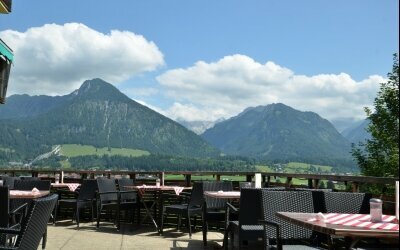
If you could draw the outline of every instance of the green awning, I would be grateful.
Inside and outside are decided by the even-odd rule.
[[[13,61],[13,52],[0,38],[0,55],[4,56],[5,58],[11,62]]]

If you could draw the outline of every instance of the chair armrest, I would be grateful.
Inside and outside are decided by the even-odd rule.
[[[282,250],[281,234],[280,231],[280,224],[279,224],[275,222],[264,220],[259,220],[259,223],[264,226],[264,230],[266,230],[266,226],[270,226],[275,228],[276,230],[276,238],[277,248],[278,250]],[[265,232],[263,235],[263,239],[266,246],[267,246],[267,239],[265,237]]]
[[[26,209],[28,205],[28,203],[24,203],[24,204],[16,208],[9,212],[11,213],[8,214],[12,215],[15,214],[21,210],[24,209]]]

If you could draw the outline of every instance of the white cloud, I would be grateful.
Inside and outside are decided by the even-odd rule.
[[[77,88],[85,80],[99,77],[109,82],[118,83],[143,72],[152,71],[164,64],[163,55],[154,43],[146,40],[143,36],[127,31],[112,30],[109,34],[104,34],[79,23],[67,23],[63,25],[52,24],[31,28],[24,32],[10,30],[0,31],[0,36],[14,51],[15,59],[11,74],[9,94],[16,93],[43,94],[66,94]]]
[[[157,77],[158,82],[166,89],[166,94],[178,101],[166,112],[175,119],[186,116],[186,120],[209,120],[221,117],[228,118],[237,114],[247,107],[280,102],[300,110],[316,112],[325,118],[333,120],[339,118],[352,118],[361,119],[366,117],[362,107],[371,106],[379,88],[379,83],[385,81],[383,77],[374,75],[358,82],[345,73],[335,74],[322,74],[311,76],[297,75],[289,69],[271,62],[263,64],[243,55],[232,55],[223,58],[216,62],[208,63],[201,61],[188,68],[182,68],[170,70]],[[183,105],[178,103],[192,103],[189,105]]]

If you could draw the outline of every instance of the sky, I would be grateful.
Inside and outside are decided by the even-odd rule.
[[[246,108],[275,103],[283,103],[301,111],[312,111],[333,122],[341,130],[353,122],[365,118],[364,107],[371,107],[379,89],[379,83],[383,82],[392,68],[393,54],[399,51],[399,0],[301,0],[297,1],[285,0],[204,0],[200,1],[182,0],[121,0],[112,2],[88,0],[55,1],[51,0],[31,1],[13,0],[11,14],[0,15],[0,37],[13,49],[15,58],[7,94],[52,95],[65,95],[78,88],[86,79],[101,78],[111,83],[129,97],[177,121],[206,121],[210,122],[235,116]]]

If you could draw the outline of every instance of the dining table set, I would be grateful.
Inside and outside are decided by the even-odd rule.
[[[131,190],[136,192],[140,206],[144,211],[144,215],[139,222],[139,224],[151,223],[159,234],[163,233],[164,218],[168,215],[163,212],[174,212],[177,208],[184,208],[188,211],[182,214],[188,214],[187,221],[191,237],[190,211],[203,219],[202,226],[204,246],[207,246],[207,230],[209,230],[207,218],[209,209],[213,212],[224,213],[224,238],[223,242],[224,248],[228,247],[228,239],[233,237],[236,225],[247,224],[239,221],[247,216],[252,216],[252,228],[254,234],[258,233],[259,237],[264,237],[268,223],[277,224],[282,224],[282,232],[301,228],[306,232],[313,232],[320,235],[324,235],[329,238],[340,237],[352,239],[347,248],[352,248],[362,239],[368,238],[383,239],[399,239],[399,231],[398,212],[396,215],[382,214],[381,210],[377,220],[375,211],[356,209],[352,212],[341,211],[339,207],[345,203],[347,198],[340,198],[338,202],[334,200],[333,210],[329,210],[329,197],[341,193],[328,190],[314,190],[274,188],[261,188],[247,187],[234,190],[230,182],[230,188],[225,188],[221,185],[213,188],[213,182],[205,182],[201,185],[194,185],[193,187],[201,186],[200,195],[198,189],[176,185],[145,185],[129,185],[123,186],[124,190]],[[50,195],[50,190],[40,190],[34,188],[30,190],[9,190],[9,200],[33,200]],[[81,187],[81,183],[51,183],[52,190],[64,189],[75,193]],[[185,197],[186,202],[176,204],[164,203],[163,198],[165,194],[178,200]],[[315,197],[324,197],[325,211],[319,211]],[[299,197],[300,208],[296,208],[291,197]],[[373,201],[367,194],[362,202],[363,206]],[[234,211],[238,216],[229,216],[229,210]],[[326,247],[336,249],[331,241]],[[219,204],[217,210],[212,210],[217,203]],[[180,223],[180,213],[176,213],[179,219],[178,228]],[[241,239],[239,234],[239,242],[249,236],[245,236]]]

